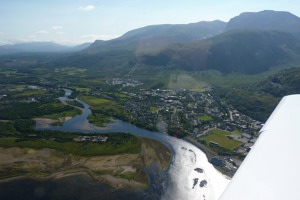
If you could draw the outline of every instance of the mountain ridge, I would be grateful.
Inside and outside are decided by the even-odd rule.
[[[264,72],[276,67],[281,67],[300,60],[300,31],[300,18],[288,12],[266,10],[268,11],[242,13],[238,16],[232,18],[228,23],[217,20],[208,22],[203,21],[195,23],[185,24],[175,24],[153,25],[144,27],[129,31],[118,38],[106,41],[101,40],[97,40],[88,47],[80,51],[58,59],[56,63],[66,65],[87,66],[100,70],[118,71],[123,70],[124,72],[136,65],[142,65],[150,69],[154,67],[179,69],[186,70],[217,70],[224,73],[238,72],[252,74]]]
[[[62,52],[73,52],[80,51],[84,49],[89,47],[92,43],[86,43],[72,47],[58,44],[54,42],[24,42],[26,43],[21,43],[5,45],[1,45],[0,48],[0,55],[4,55],[16,53],[39,53],[39,52],[43,53]]]
[[[246,12],[242,13],[238,16],[231,18],[227,24],[225,31],[235,30],[240,29],[244,29],[265,30],[274,30],[278,31],[287,32],[300,33],[300,18],[297,16],[290,13],[290,12],[283,11],[263,10],[265,11],[255,12]]]

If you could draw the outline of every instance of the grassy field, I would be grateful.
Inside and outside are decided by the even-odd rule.
[[[15,97],[28,97],[41,96],[45,94],[47,92],[44,90],[27,90],[29,91],[25,91],[21,93],[15,95]]]
[[[86,73],[87,69],[72,67],[66,67],[64,68],[55,68],[55,72],[58,73],[65,75],[73,76],[76,75],[82,75]]]
[[[108,117],[99,113],[93,113],[89,115],[87,119],[88,119],[89,122],[96,126],[101,127],[105,127],[105,124],[112,122],[111,121]]]
[[[127,95],[123,93],[117,92],[102,92],[105,94],[112,97],[116,98],[120,100],[125,100],[133,98],[132,97]]]
[[[150,107],[150,111],[151,113],[155,113],[160,109],[157,107],[152,107],[154,106]]]
[[[122,108],[120,104],[112,100],[90,96],[81,96],[80,99],[90,105],[90,107],[93,111],[95,113],[100,113],[106,116],[111,117],[120,117],[125,115]]]
[[[77,115],[80,115],[81,113],[82,112],[78,109],[74,108],[74,110],[66,111],[58,113],[51,114],[47,115],[40,116],[40,118],[52,119],[55,120],[65,117],[73,117]]]
[[[193,78],[199,81],[201,81],[211,85],[221,85],[224,87],[231,87],[238,84],[251,84],[256,83],[263,80],[271,74],[273,72],[267,72],[259,74],[251,75],[237,73],[223,74],[221,72],[210,70],[206,71],[202,71],[195,73],[197,74],[192,75]]]
[[[113,104],[113,101],[108,99],[94,97],[92,96],[81,96],[80,99],[88,104],[89,104],[92,109],[97,110],[98,107],[102,107],[104,105],[108,105]]]
[[[188,89],[192,89],[196,91],[203,91],[206,86],[207,88],[207,83],[195,78],[186,72],[178,71],[177,72],[171,73],[169,76],[169,80],[167,86],[170,89],[183,89],[181,88]]]
[[[91,114],[88,118],[89,121],[93,124],[97,126],[102,127],[104,126],[104,123],[109,123],[110,121],[110,117],[122,118],[123,117],[127,115],[123,112],[121,105],[114,101],[107,99],[94,97],[92,96],[82,96],[79,98],[88,104],[89,104],[91,109],[93,110],[93,114]]]
[[[214,119],[210,116],[204,115],[205,116],[201,116],[197,117],[198,120],[203,121],[210,121]]]
[[[220,146],[226,149],[232,150],[242,145],[243,143],[239,141],[233,140],[228,138],[227,135],[230,135],[231,133],[226,131],[217,129],[213,129],[209,135],[204,137],[203,140],[205,140],[207,143],[208,145],[210,142],[214,142],[216,143]]]
[[[212,132],[210,133],[222,135],[226,136],[227,135],[231,135],[231,132],[230,132],[223,130],[217,129],[213,129],[209,131]]]
[[[82,87],[78,87],[72,86],[74,87],[70,87],[70,88],[79,92],[90,92],[91,89],[89,88]]]
[[[237,134],[241,134],[243,132],[240,130],[235,130],[233,131],[232,132],[232,133]]]

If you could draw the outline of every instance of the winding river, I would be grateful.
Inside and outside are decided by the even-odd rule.
[[[88,122],[87,117],[91,112],[88,104],[80,100],[75,100],[84,105],[84,108],[82,114],[74,117],[63,124],[63,126],[51,126],[46,128],[40,127],[34,127],[37,129],[42,130],[46,129],[81,132],[119,132],[130,133],[140,137],[144,137],[160,141],[169,147],[172,151],[173,155],[171,163],[168,170],[159,176],[155,176],[155,169],[153,168],[147,171],[150,177],[151,185],[144,195],[143,199],[152,199],[175,200],[189,199],[206,200],[213,200],[218,199],[229,182],[229,179],[224,176],[209,163],[205,154],[199,149],[190,143],[186,141],[172,137],[162,133],[149,131],[135,126],[129,123],[119,120],[113,120],[113,122],[106,125],[106,128],[101,128],[94,126]],[[61,101],[68,99],[68,97],[72,92],[71,90],[65,89],[65,96],[60,98]],[[153,183],[157,177],[162,177],[162,181],[160,181],[161,188]]]

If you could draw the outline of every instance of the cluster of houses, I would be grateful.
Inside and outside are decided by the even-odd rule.
[[[148,90],[142,89],[130,96],[135,97],[125,102],[124,107],[131,114],[131,118],[141,121],[148,125],[156,126],[157,130],[161,132],[166,132],[174,127],[184,127],[187,134],[196,140],[198,140],[210,133],[210,129],[218,129],[233,132],[237,130],[243,133],[233,133],[227,137],[231,139],[243,142],[243,144],[237,149],[234,150],[241,155],[247,155],[257,138],[257,135],[262,126],[262,123],[251,118],[238,111],[223,101],[214,97],[210,92],[203,92],[201,93],[188,90],[162,90],[156,89]],[[238,158],[234,163],[229,161],[225,163],[231,163],[231,165],[225,165],[234,171],[239,164]],[[201,120],[201,116],[207,116],[207,119]],[[189,125],[184,126],[183,121]]]
[[[93,142],[95,143],[106,142],[108,138],[107,136],[80,136],[78,137],[73,139],[74,142]]]

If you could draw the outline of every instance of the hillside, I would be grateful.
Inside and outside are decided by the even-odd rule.
[[[133,65],[138,64],[146,65],[152,67],[160,66],[161,67],[174,68],[186,70],[207,70],[212,69],[220,71],[224,73],[237,72],[252,74],[260,73],[279,66],[284,66],[297,61],[300,56],[300,24],[300,18],[287,12],[275,11],[263,11],[255,13],[244,13],[231,19],[228,24],[220,21],[204,22],[182,25],[160,25],[150,26],[130,31],[119,38],[108,41],[96,41],[87,49],[76,56],[76,62],[81,62],[82,59],[90,65],[105,66],[127,68]]]
[[[300,94],[300,68],[290,68],[292,69],[287,69],[280,72],[259,83],[257,88],[262,91],[264,92],[280,98],[287,95],[296,94]]]
[[[5,55],[19,53],[47,53],[52,52],[50,53],[57,52],[73,52],[80,51],[88,47],[92,44],[88,43],[83,44],[73,47],[61,45],[53,42],[30,42],[28,43],[21,43],[8,45],[4,45],[0,46],[0,55]]]
[[[288,12],[279,11],[265,10],[266,11],[256,12],[246,12],[239,15],[231,19],[228,23],[225,30],[228,31],[240,29],[244,29],[265,30],[273,30],[285,32],[300,33],[300,18]]]
[[[233,105],[236,109],[245,114],[251,117],[260,121],[266,121],[281,99],[282,98],[287,95],[298,94],[300,93],[300,68],[293,68],[289,69],[285,69],[272,74],[262,80],[255,83],[247,84],[238,84],[234,87],[230,87],[225,88],[220,85],[215,87],[214,93],[218,96],[225,99],[229,104]]]
[[[240,72],[249,74],[253,74],[263,72],[277,66],[284,65],[295,60],[294,55],[300,55],[300,41],[295,38],[292,34],[288,33],[273,31],[248,31],[240,30],[242,31],[227,32],[212,39],[211,44],[207,58],[207,65],[209,69],[215,69],[225,73],[234,72]]]
[[[115,70],[120,73],[120,69],[128,72],[135,64],[142,64],[139,60],[141,56],[146,55],[144,54],[150,55],[156,52],[162,51],[172,44],[190,43],[197,41],[201,41],[205,39],[221,33],[225,29],[226,23],[221,21],[214,21],[210,22],[201,22],[189,24],[181,24],[173,25],[169,24],[163,25],[157,25],[149,26],[133,30],[126,33],[122,36],[118,38],[106,41],[98,40],[93,43],[90,47],[80,52],[67,57],[64,59],[59,59],[57,63],[66,65],[89,66],[97,71],[100,69],[103,73]]]
[[[293,34],[274,31],[265,31],[241,30],[239,31],[232,31],[224,33],[207,40],[179,46],[180,45],[174,46],[152,55],[143,55],[140,59],[143,63],[151,65],[168,65],[187,70],[203,70],[212,69],[220,71],[224,73],[237,72],[252,74],[258,73],[269,70],[270,68],[288,63],[294,60],[296,55],[300,56],[300,41],[292,35]]]
[[[97,40],[93,44],[89,44],[81,46],[82,51],[68,54],[64,56],[60,56],[53,65],[67,66],[86,67],[91,69],[95,72],[101,71],[102,75],[127,73],[135,66],[143,66],[146,71],[162,70],[166,68],[171,69],[178,69],[191,71],[208,70],[217,70],[223,73],[239,72],[249,74],[255,74],[267,71],[276,67],[285,67],[289,65],[293,65],[300,61],[300,18],[290,13],[278,11],[262,11],[255,13],[243,13],[238,16],[233,18],[227,23],[220,21],[202,22],[187,24],[176,24],[154,25],[141,28],[130,31],[118,38],[106,41]],[[51,43],[47,43],[48,46],[53,46],[47,48],[41,44],[31,47],[31,52],[42,51],[46,52],[51,51],[58,51],[58,47]],[[28,47],[26,49],[18,47],[17,51],[24,51],[29,52]],[[7,52],[15,52],[16,48],[4,51]]]
[[[225,29],[226,23],[221,21],[216,20],[211,22],[202,22],[187,24],[179,24],[173,25],[169,24],[163,25],[154,25],[141,28],[130,31],[126,33],[122,36],[116,39],[111,40],[107,41],[95,41],[87,51],[89,53],[96,53],[105,51],[109,50],[126,49],[133,50],[136,54],[154,51],[164,48],[171,44],[178,43],[183,43],[205,39],[216,35],[221,33]]]

